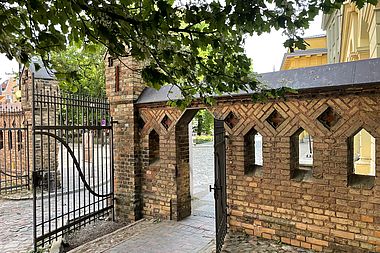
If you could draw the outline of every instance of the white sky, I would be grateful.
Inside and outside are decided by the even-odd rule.
[[[284,48],[283,44],[286,40],[286,36],[283,36],[281,31],[275,31],[268,34],[263,34],[260,36],[253,36],[246,40],[246,45],[245,47],[248,57],[252,58],[254,71],[258,73],[272,72],[273,70],[277,71],[280,69],[284,53],[286,53],[286,48]],[[314,35],[325,34],[325,32],[321,29],[322,19],[322,15],[320,15],[310,24],[310,28],[306,30],[304,36],[310,36]]]
[[[0,54],[0,82],[8,77],[13,75],[13,72],[18,72],[18,64],[15,60],[11,61],[4,55],[6,54]]]
[[[274,70],[279,71],[283,56],[286,51],[286,49],[282,46],[286,39],[286,37],[282,35],[282,31],[274,31],[268,34],[263,34],[260,36],[255,36],[251,37],[246,40],[246,46],[245,46],[247,55],[253,59],[253,68],[255,72],[260,73],[270,72]],[[14,72],[18,72],[18,65],[16,61],[9,61],[5,55],[0,54],[0,81],[6,78]],[[319,15],[314,22],[312,22],[309,29],[305,31],[305,36],[310,36],[314,35],[323,34],[324,32],[321,28],[321,22],[323,16]]]

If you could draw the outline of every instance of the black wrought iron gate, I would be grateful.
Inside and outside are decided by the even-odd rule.
[[[34,248],[36,249],[69,232],[83,226],[100,218],[110,217],[114,218],[114,183],[112,129],[112,120],[109,114],[109,103],[104,99],[96,99],[74,95],[62,94],[53,88],[33,83],[32,107],[33,117],[32,129],[33,153],[33,200]]]
[[[225,137],[224,121],[215,119],[214,122],[214,145],[215,173],[214,195],[215,201],[216,225],[216,252],[220,252],[222,248],[224,240],[227,230],[227,203],[226,180],[226,152]]]
[[[28,124],[25,120],[25,113],[19,108],[2,108],[0,111],[0,194],[5,194],[12,193],[19,190],[25,189],[29,190],[29,166],[28,159],[29,161]]]

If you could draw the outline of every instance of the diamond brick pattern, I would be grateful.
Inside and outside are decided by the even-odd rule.
[[[161,122],[161,123],[165,128],[166,130],[169,129],[170,125],[171,127],[172,121],[167,115],[165,115]]]
[[[267,119],[266,119],[269,124],[275,129],[277,129],[284,121],[284,117],[276,110],[274,110],[268,117]]]
[[[239,123],[239,119],[237,118],[233,112],[230,112],[225,119],[226,124],[228,125],[230,129],[232,129]]]
[[[317,118],[319,122],[321,122],[326,128],[330,129],[338,122],[341,117],[330,107],[329,107]]]

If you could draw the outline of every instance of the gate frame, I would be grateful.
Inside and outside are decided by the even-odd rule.
[[[227,189],[226,158],[226,140],[227,136],[225,134],[224,120],[214,119],[214,161],[215,182],[213,190],[214,190],[215,208],[216,235],[216,253],[222,252],[221,251],[227,231],[227,207],[228,209],[227,200],[227,194],[226,187]]]
[[[102,216],[109,216],[112,212],[112,219],[115,220],[114,199],[114,185],[113,120],[110,114],[110,107],[107,99],[86,98],[68,94],[61,95],[57,86],[54,94],[50,86],[50,93],[45,91],[46,87],[42,86],[44,93],[38,93],[33,73],[32,75],[32,162],[33,214],[33,242],[34,250],[70,232],[84,226]],[[66,138],[73,141],[80,140],[79,134],[87,131],[98,131],[105,130],[109,131],[109,141],[104,141],[103,131],[100,138],[106,147],[106,168],[103,167],[103,156],[101,158],[101,165],[98,158],[94,159],[95,146],[93,135],[91,144],[92,151],[89,160],[92,164],[92,172],[95,173],[94,167],[95,163],[102,168],[101,172],[97,169],[97,185],[95,185],[95,175],[94,173],[90,182],[86,181],[86,175],[90,179],[90,166],[81,167],[81,162],[85,165],[86,153],[84,147],[84,139],[82,139],[83,155],[82,161],[78,150],[79,162],[74,151],[75,145],[71,148]],[[77,180],[79,187],[76,186],[76,177],[73,175],[73,191],[69,186],[65,193],[62,188],[59,193],[55,180],[55,192],[51,195],[51,171],[55,171],[56,181],[58,172],[62,170],[61,181],[65,170],[68,178],[71,172],[80,174]],[[62,108],[69,108],[76,110],[82,109],[82,125],[78,117],[78,125],[74,125],[76,121],[72,117],[72,125],[68,123],[68,117],[62,117]],[[73,211],[67,201],[67,212],[63,208],[65,196],[69,197],[74,191],[74,206]],[[51,169],[51,151],[50,147],[51,142],[55,143],[54,155],[56,159],[54,163],[55,168]],[[61,166],[58,165],[58,154],[62,159],[64,152],[66,157],[72,159],[72,168],[68,159],[64,165],[61,159]],[[49,204],[48,211],[49,219],[44,222],[44,203],[46,199]],[[47,190],[44,189],[45,185],[41,181],[41,175],[44,171],[48,174]],[[37,220],[37,201],[41,201],[41,216],[42,222]],[[43,137],[48,139],[48,154],[43,154]],[[36,123],[36,104],[39,106],[41,126]],[[79,209],[75,200],[76,191],[80,199],[83,191],[84,206],[79,200]],[[43,123],[42,109],[47,106],[47,124]],[[85,125],[83,107],[87,112],[87,117],[91,114],[91,119],[86,118],[86,124],[91,121],[90,125]],[[36,138],[37,134],[41,138],[39,151],[36,147]],[[49,170],[45,170],[43,156],[47,156]],[[36,155],[38,151],[41,155],[39,162],[40,170],[38,170]],[[48,233],[44,233],[44,227],[47,222],[50,229]],[[55,200],[55,210],[51,211],[50,203]],[[58,227],[57,223],[64,220],[67,215],[67,221]],[[54,117],[54,125],[50,124],[51,115]],[[103,126],[103,119],[108,115],[108,119]],[[102,119],[100,124],[97,118],[100,114]],[[93,188],[97,188],[98,194],[90,185],[92,180]],[[41,196],[37,196],[37,190],[41,190]],[[86,194],[90,200],[86,206]],[[58,211],[58,204],[62,205],[62,210]],[[104,185],[106,185],[105,191],[109,193],[104,194]],[[88,169],[88,175],[84,174],[86,169]],[[104,171],[106,171],[106,177],[104,182]],[[44,190],[49,197],[44,196]],[[99,142],[99,135],[95,138]],[[99,156],[98,145],[96,151]],[[58,203],[58,196],[62,197]],[[74,215],[79,212],[78,218]],[[50,228],[55,224],[55,229]],[[43,231],[39,236],[39,230]],[[101,183],[99,177],[101,173]],[[101,152],[103,154],[103,146]]]
[[[177,122],[175,122],[176,142],[177,170],[176,185],[182,187],[186,182],[179,183],[180,176],[178,174],[183,176],[183,171],[177,171],[185,169],[182,162],[183,158],[181,155],[181,147],[177,145],[183,145],[183,140],[190,146],[189,139],[183,139],[184,136],[180,135],[180,131],[188,131],[188,125],[197,113],[201,110],[207,110],[213,114],[214,120],[214,187],[210,187],[210,191],[214,190],[215,223],[216,231],[215,237],[216,241],[216,253],[220,252],[223,245],[227,230],[227,194],[226,187],[227,189],[226,164],[226,139],[224,123],[225,121],[221,119],[217,119],[215,115],[208,108],[200,107],[196,107],[192,108],[188,108],[182,113]],[[179,188],[177,188],[177,205],[175,210],[171,210],[171,219],[181,220],[191,215],[191,198],[187,199],[180,199]],[[216,166],[221,163],[222,167]],[[222,174],[222,178],[218,176]]]

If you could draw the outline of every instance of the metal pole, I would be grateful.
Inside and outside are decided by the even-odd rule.
[[[35,175],[36,160],[35,157],[35,142],[36,144],[35,135],[35,86],[34,73],[32,73],[32,107],[31,111],[32,121],[32,165],[33,163],[32,172],[32,178],[33,198],[33,239],[34,251],[37,252],[37,242],[36,240],[37,236],[37,232],[36,211],[36,187],[35,182],[36,184]]]
[[[310,155],[312,154],[312,147],[310,134],[308,134],[309,143],[309,147]]]
[[[114,222],[115,220],[115,202],[114,191],[115,193],[114,184],[114,150],[113,133],[113,126],[114,124],[113,117],[110,118],[111,126],[111,137],[110,135],[111,141],[110,139],[111,145],[110,144],[111,150],[110,149],[111,164],[111,186],[112,196],[111,194],[112,200],[112,217]]]

